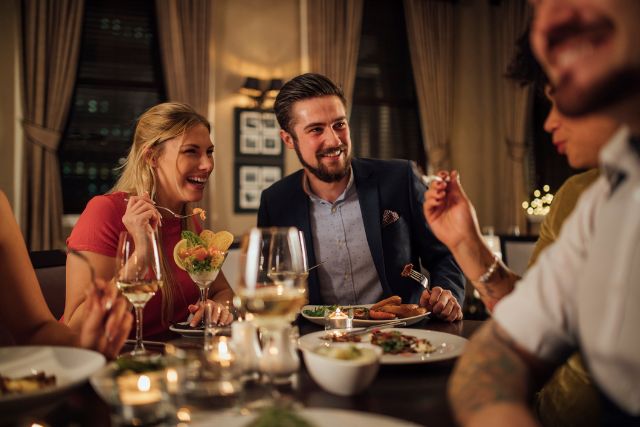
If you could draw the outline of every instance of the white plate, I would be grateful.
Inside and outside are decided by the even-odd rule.
[[[105,358],[99,353],[88,350],[66,347],[34,346],[25,346],[21,347],[10,347],[0,348],[0,373],[5,376],[13,378],[29,375],[34,370],[42,371],[48,375],[55,375],[57,385],[29,393],[0,396],[0,412],[12,410],[44,402],[60,393],[84,382],[95,372],[105,365]]]
[[[429,363],[454,358],[461,355],[468,340],[459,336],[446,333],[428,330],[405,328],[400,331],[404,334],[426,339],[438,350],[428,354],[406,354],[398,355],[386,354],[382,356],[381,363],[386,365],[424,363]],[[319,331],[299,337],[299,346],[309,349],[314,349],[320,345],[329,342],[321,338],[327,332],[323,331]],[[371,334],[362,335],[362,342],[370,342],[371,338]]]
[[[177,333],[182,335],[186,337],[204,337],[204,329],[199,329],[191,328],[188,322],[182,322],[170,325],[169,330]],[[231,326],[223,326],[218,329],[218,335],[230,335],[231,331]]]
[[[301,315],[305,318],[313,323],[324,326],[324,317],[314,317],[304,314],[304,310],[314,310],[320,307],[324,307],[321,305],[305,305],[301,310]],[[353,319],[353,327],[366,327],[388,322],[390,320],[371,320]],[[426,314],[400,319],[401,320],[406,321],[406,326],[410,326],[419,322],[431,313],[424,313]],[[372,306],[372,304],[362,304],[360,305],[355,305],[352,307],[361,307],[368,308]],[[351,307],[349,306],[340,306],[343,307]]]
[[[297,413],[312,424],[319,426],[365,426],[388,427],[418,427],[419,425],[411,422],[378,414],[368,413],[346,410],[323,408],[304,408]],[[197,414],[192,414],[192,420],[189,427],[201,427],[215,425],[230,427],[243,427],[249,424],[255,417],[255,415],[240,415],[234,412],[202,412]]]

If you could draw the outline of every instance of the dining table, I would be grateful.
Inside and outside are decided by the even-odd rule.
[[[365,412],[371,414],[379,414],[430,427],[446,427],[456,425],[446,395],[447,383],[456,362],[455,358],[427,363],[381,365],[375,380],[364,392],[354,396],[338,396],[325,391],[316,384],[307,371],[300,355],[301,365],[294,385],[286,391],[290,398],[307,408],[327,408]],[[112,426],[109,407],[95,392],[89,383],[83,383],[55,401],[15,414],[4,414],[4,420],[20,425],[77,425]],[[451,323],[425,318],[420,322],[409,327],[447,333],[466,338],[471,337],[484,322],[480,320],[462,320]],[[203,338],[184,337],[170,331],[160,335],[146,338],[148,350],[162,352],[162,343],[170,343],[178,347],[202,347]],[[296,321],[301,336],[324,329],[320,326],[300,317]],[[122,352],[132,349],[126,345]]]

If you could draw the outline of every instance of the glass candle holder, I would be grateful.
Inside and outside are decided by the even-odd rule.
[[[351,329],[353,326],[353,322],[354,312],[352,308],[346,309],[341,309],[339,306],[335,311],[327,310],[325,312],[324,320],[325,326],[325,330],[336,329]]]
[[[167,373],[165,369],[138,373],[131,371],[121,372],[115,364],[109,364],[91,378],[91,383],[96,391],[110,406],[114,424],[119,425],[148,425],[158,423],[171,418],[175,412],[167,388]]]

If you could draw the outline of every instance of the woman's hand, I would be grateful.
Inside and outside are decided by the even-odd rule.
[[[432,182],[425,194],[425,200],[423,206],[423,212],[435,236],[447,246],[452,252],[461,242],[478,237],[480,233],[475,210],[464,191],[460,183],[459,174],[455,171],[450,172],[442,171],[437,174],[444,180]]]
[[[154,205],[152,200],[147,193],[140,196],[130,195],[125,213],[123,216],[122,221],[129,233],[133,236],[139,235],[143,232],[152,232],[161,222],[161,217]]]
[[[210,321],[218,325],[229,325],[234,319],[232,314],[227,306],[212,300],[207,300],[207,304],[211,304],[211,317]],[[188,310],[193,316],[190,322],[190,327],[196,327],[201,321],[204,315],[205,307],[198,302],[197,304],[188,305]]]
[[[127,301],[119,295],[116,287],[99,279],[95,282],[95,288],[88,292],[85,302],[85,312],[87,316],[82,323],[77,344],[81,347],[95,350],[104,354],[107,358],[112,359],[118,355],[128,336],[132,326],[133,317],[129,310]]]

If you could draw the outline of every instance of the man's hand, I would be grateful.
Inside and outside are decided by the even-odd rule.
[[[423,212],[435,236],[441,241],[452,251],[462,242],[480,235],[475,209],[469,200],[460,183],[458,171],[447,172],[441,170],[438,174],[444,181],[433,181],[425,193],[425,200],[423,204]]]
[[[431,293],[428,289],[423,290],[420,300],[420,306],[426,307],[428,311],[438,318],[450,322],[461,320],[463,316],[461,306],[452,294],[450,290],[445,290],[441,287],[437,286],[431,289]]]

